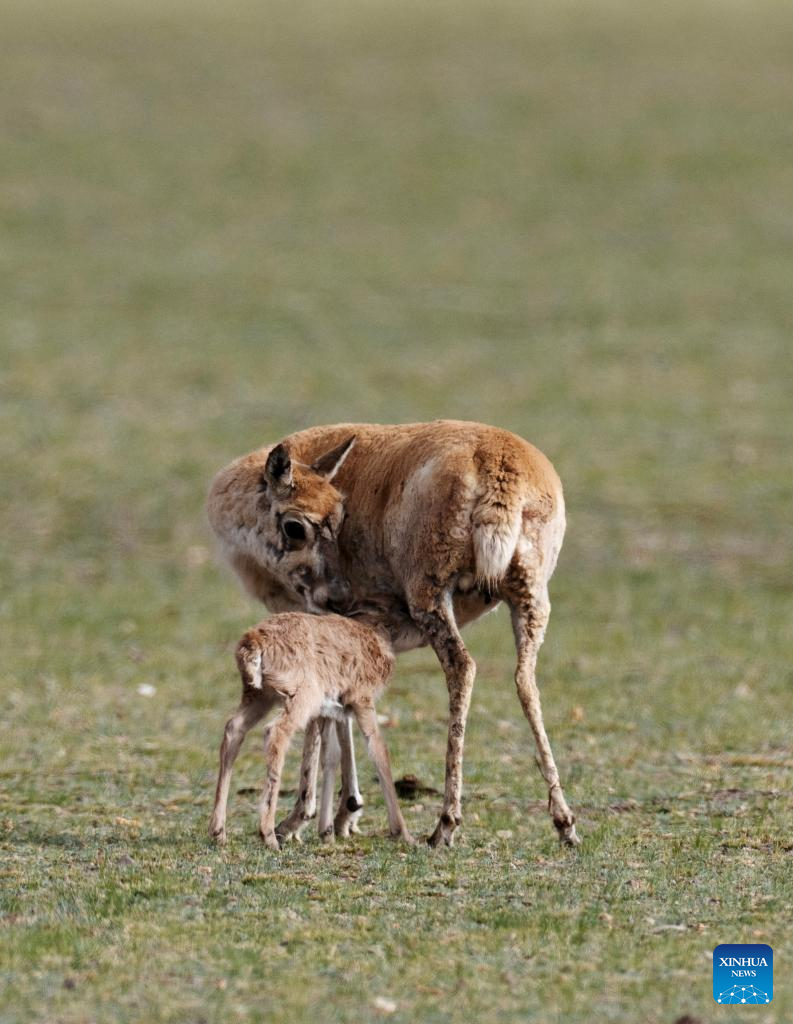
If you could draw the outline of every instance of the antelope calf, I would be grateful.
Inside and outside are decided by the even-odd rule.
[[[223,843],[226,837],[225,819],[232,768],[246,734],[275,706],[282,706],[282,712],[267,729],[265,744],[267,771],[260,812],[260,834],[267,847],[277,851],[280,847],[275,821],[280,781],[286,752],[294,732],[322,718],[342,720],[352,713],[360,726],[379,776],[386,803],[391,836],[413,844],[397,801],[386,745],[379,731],[374,703],[376,694],[384,687],[393,672],[394,656],[387,632],[376,624],[344,618],[334,614],[319,617],[302,613],[283,613],[266,620],[244,634],[237,647],[236,658],[242,681],[242,698],[239,708],[227,721],[220,751],[220,767],[209,835]],[[333,831],[323,799],[319,830]],[[324,788],[328,798],[332,792],[332,779]],[[317,726],[312,727],[311,734],[318,737]]]

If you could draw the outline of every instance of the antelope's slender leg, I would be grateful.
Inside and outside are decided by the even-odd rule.
[[[539,768],[549,788],[549,811],[562,843],[575,847],[581,843],[575,828],[575,818],[567,804],[550,744],[544,726],[539,690],[536,680],[536,665],[539,649],[542,643],[550,612],[550,605],[545,587],[523,592],[519,601],[510,600],[512,623],[518,656],[515,679],[520,702],[534,734]]]
[[[400,809],[395,790],[387,748],[380,732],[374,707],[370,704],[363,704],[354,707],[357,720],[366,740],[368,751],[376,767],[386,803],[391,836],[413,845],[415,841],[407,827]]]
[[[363,807],[363,802],[358,783],[353,734],[353,720],[351,715],[346,714],[343,720],[336,723],[337,735],[341,749],[341,767],[342,783],[341,796],[334,822],[334,829],[336,836],[345,837],[358,832],[358,823]]]
[[[450,595],[446,593],[440,605],[430,610],[410,605],[411,616],[433,648],[444,670],[449,696],[449,719],[444,800],[441,816],[435,830],[428,840],[431,846],[452,845],[455,831],[462,821],[461,803],[462,789],[464,736],[476,669],[475,663],[467,651],[456,624]]]
[[[336,723],[330,718],[321,719],[321,727],[322,745],[321,756],[323,775],[318,821],[318,831],[320,838],[323,842],[333,842],[334,838],[333,811],[333,806],[336,776],[341,758],[341,752],[336,729]]]
[[[276,834],[280,841],[287,841],[291,838],[300,839],[300,831],[316,814],[317,801],[316,796],[321,744],[321,719],[316,718],[311,720],[306,728],[300,771],[297,797],[293,808],[289,815],[276,826]]]
[[[247,732],[259,722],[272,704],[260,694],[246,692],[238,709],[227,721],[220,750],[220,763],[213,811],[209,827],[210,837],[221,843],[226,842],[226,813],[232,769]]]
[[[287,709],[277,720],[269,731],[266,755],[267,761],[267,771],[260,809],[260,834],[266,846],[277,851],[280,847],[275,831],[275,818],[282,771],[285,758],[291,738],[295,730],[295,725]]]

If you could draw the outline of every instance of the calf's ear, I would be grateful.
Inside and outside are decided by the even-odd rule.
[[[293,477],[292,462],[288,451],[283,443],[279,443],[270,451],[264,468],[263,477],[266,483],[278,494],[286,493],[292,485]]]
[[[311,465],[312,470],[331,482],[341,467],[355,442],[356,436],[352,435],[339,445],[319,456]]]

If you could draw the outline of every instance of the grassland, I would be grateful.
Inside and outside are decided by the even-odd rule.
[[[792,1020],[793,802],[791,280],[793,233],[793,22],[784,2],[665,5],[461,3],[206,4],[35,2],[3,6],[0,51],[1,430],[0,1022],[406,1021],[670,1024],[686,1014],[701,1022]],[[540,669],[548,727],[585,843],[577,855],[557,849],[511,678],[513,661],[506,619],[498,613],[468,633],[480,670],[468,733],[464,832],[453,851],[400,851],[383,839],[384,813],[372,772],[364,768],[365,837],[325,849],[312,838],[273,857],[253,835],[258,743],[240,758],[226,851],[204,840],[222,720],[238,698],[230,647],[259,613],[215,562],[202,511],[210,475],[234,455],[306,424],[347,419],[401,421],[447,415],[493,421],[526,435],[551,455],[565,483],[570,517]],[[442,785],[445,688],[432,656],[407,655],[383,704],[395,768]],[[715,1007],[709,953],[722,942],[770,942],[776,953],[775,1001],[767,1007]],[[406,807],[412,829],[428,831],[438,810],[431,796]]]

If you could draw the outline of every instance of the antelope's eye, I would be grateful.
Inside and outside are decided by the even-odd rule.
[[[288,540],[298,542],[306,540],[306,531],[304,525],[298,520],[291,519],[285,520],[282,524],[282,530],[284,535]]]

